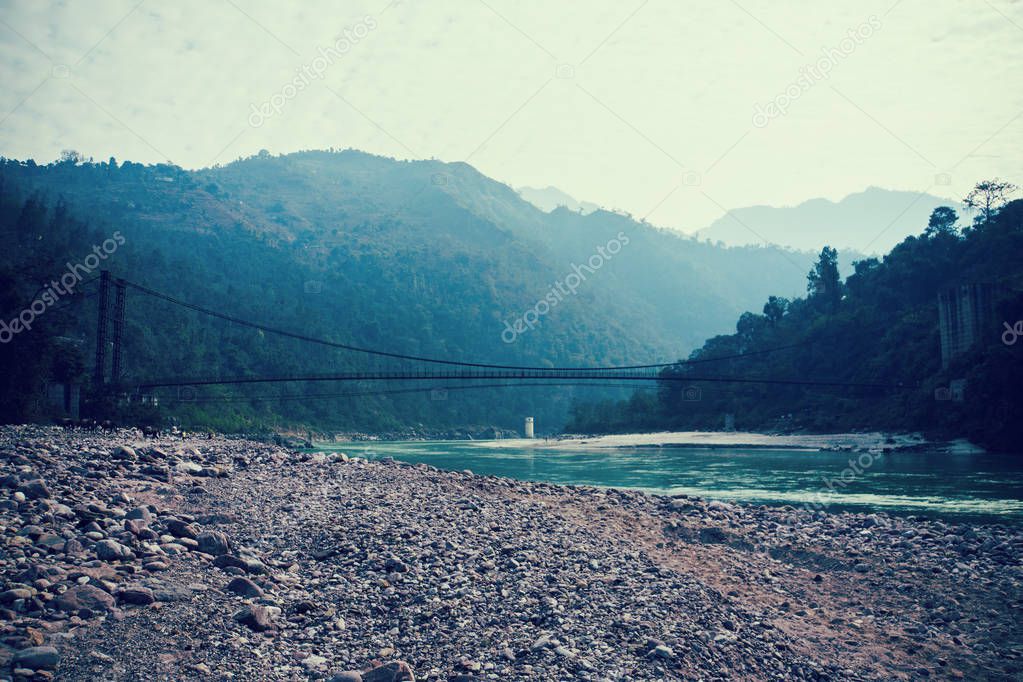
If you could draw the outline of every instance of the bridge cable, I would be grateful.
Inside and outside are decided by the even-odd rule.
[[[582,372],[616,370],[654,369],[682,365],[698,364],[742,358],[766,354],[808,345],[811,343],[806,342],[757,351],[713,358],[703,358],[671,362],[636,365],[588,367],[557,367],[509,365],[460,361],[390,352],[351,345],[310,336],[285,329],[254,322],[181,300],[127,280],[122,280],[125,285],[147,295],[214,317],[233,323],[305,342],[312,343],[333,348],[396,359],[454,366],[488,369],[543,371],[578,371]]]

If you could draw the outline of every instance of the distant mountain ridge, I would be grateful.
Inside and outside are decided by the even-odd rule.
[[[771,243],[801,250],[818,251],[825,245],[871,255],[885,253],[908,236],[920,233],[932,210],[939,206],[950,206],[963,215],[962,203],[928,194],[870,187],[863,191],[849,195],[837,202],[822,198],[811,199],[795,206],[783,207],[761,205],[737,208],[695,233],[700,238],[731,245],[741,245]]]
[[[585,214],[591,213],[600,209],[599,205],[592,202],[579,201],[556,187],[550,186],[544,188],[520,187],[515,189],[521,197],[538,208],[549,213],[560,207]]]

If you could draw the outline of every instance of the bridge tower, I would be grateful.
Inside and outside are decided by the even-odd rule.
[[[107,335],[110,281],[110,274],[108,270],[102,270],[100,274],[100,284],[98,300],[97,328],[93,382],[98,389],[105,385]]]
[[[118,278],[115,282],[115,292],[113,338],[111,377],[111,383],[117,385],[121,379],[122,357],[122,345],[125,316],[125,299],[126,287],[123,279]]]
[[[996,315],[997,301],[1004,291],[999,285],[987,283],[974,283],[964,285],[941,292],[938,297],[940,342],[942,367],[947,370],[952,359],[968,350],[975,345],[990,343],[997,338],[1001,330]]]

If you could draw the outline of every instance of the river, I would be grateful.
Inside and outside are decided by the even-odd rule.
[[[411,442],[361,442],[317,445],[317,450],[338,451],[371,459],[386,457],[453,470],[470,470],[477,474],[556,483],[630,488],[663,494],[685,494],[728,501],[811,507],[828,511],[870,511],[938,517],[948,521],[1023,524],[1023,457],[985,454],[954,454],[920,451],[881,454],[733,447],[718,449],[680,447],[615,449],[611,448],[562,450],[492,444],[487,447],[467,441],[415,441]]]

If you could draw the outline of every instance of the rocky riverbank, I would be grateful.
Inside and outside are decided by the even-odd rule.
[[[138,432],[78,433],[39,427],[3,427],[0,435],[0,679],[135,680],[388,680],[935,679],[1019,679],[1023,671],[1023,532],[1018,528],[953,526],[919,519],[764,508],[629,492],[520,482],[410,465],[295,453],[276,446],[228,439],[143,439]]]

